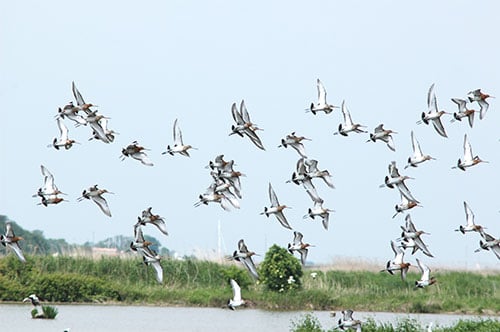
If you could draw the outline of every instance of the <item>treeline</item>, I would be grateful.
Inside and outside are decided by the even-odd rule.
[[[44,255],[59,254],[64,255],[76,253],[83,254],[87,253],[90,254],[92,247],[116,248],[119,251],[125,252],[130,250],[129,248],[130,242],[134,239],[130,236],[126,236],[120,235],[103,240],[95,243],[87,242],[82,245],[74,244],[69,244],[65,239],[46,239],[41,230],[36,230],[30,231],[26,230],[13,221],[10,221],[12,225],[15,235],[24,238],[19,243],[24,253],[31,255]],[[160,242],[155,238],[146,234],[144,238],[154,244],[150,247],[164,256],[169,256],[171,253],[167,248],[161,247]],[[8,220],[7,216],[0,214],[0,233],[5,232],[5,224]],[[0,255],[6,251],[0,251]]]

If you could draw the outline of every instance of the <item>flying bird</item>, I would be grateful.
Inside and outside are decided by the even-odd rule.
[[[305,111],[310,112],[312,112],[315,116],[317,112],[321,112],[321,111],[327,114],[331,113],[335,108],[340,108],[337,106],[331,105],[327,103],[326,96],[326,90],[319,78],[317,80],[318,100],[316,104],[315,103],[311,103],[310,108]]]
[[[491,250],[500,261],[500,239],[495,238],[489,234],[484,232],[485,231],[481,231],[480,233],[483,240],[479,240],[481,241],[479,243],[480,247],[474,251],[476,252],[480,252],[478,251],[484,250],[489,251],[491,248]]]
[[[232,125],[230,135],[236,134],[241,137],[247,136],[260,150],[265,150],[262,142],[256,132],[263,129],[259,128],[251,121],[250,116],[246,107],[244,100],[242,100],[240,106],[239,111],[236,103],[232,103],[231,111],[233,119],[236,123],[236,125]]]
[[[453,113],[453,117],[455,117],[450,121],[461,121],[462,118],[467,117],[469,125],[471,128],[473,127],[474,115],[476,111],[473,109],[468,109],[467,106],[467,101],[462,99],[456,98],[451,98],[452,101],[456,104],[458,108],[458,112]]]
[[[460,225],[458,229],[455,229],[455,231],[460,231],[463,235],[467,232],[482,232],[484,228],[480,225],[475,224],[474,218],[475,219],[474,213],[466,201],[463,202],[466,216],[466,226]]]
[[[494,98],[494,97],[487,94],[481,92],[481,89],[471,90],[467,95],[467,96],[470,102],[476,101],[479,104],[480,108],[480,119],[482,120],[484,117],[489,107],[489,103],[485,100],[488,98]]]
[[[180,128],[178,124],[178,119],[175,119],[173,127],[173,134],[174,142],[173,146],[167,145],[167,149],[164,153],[163,151],[162,154],[167,154],[173,155],[176,153],[189,157],[190,156],[188,150],[193,149],[197,149],[189,145],[185,145],[183,142],[182,133]]]
[[[149,150],[139,145],[137,141],[134,141],[126,147],[122,149],[122,154],[120,157],[122,161],[127,157],[131,157],[139,161],[144,165],[149,166],[153,166],[153,164],[147,155],[144,151]]]
[[[444,136],[442,137],[447,137],[444,127],[441,120],[441,116],[448,113],[442,110],[439,110],[437,103],[437,99],[434,90],[435,83],[434,85],[433,83],[429,89],[427,98],[428,112],[422,112],[421,116],[421,120],[417,121],[417,125],[423,123],[427,125],[432,121],[433,126],[439,135]]]
[[[343,136],[348,136],[348,133],[352,132],[359,133],[366,133],[368,132],[360,128],[365,128],[365,126],[353,122],[349,111],[346,105],[344,100],[342,103],[341,109],[343,116],[344,122],[338,125],[338,131],[334,133],[334,135],[339,134]]]
[[[389,172],[389,176],[385,176],[384,180],[384,184],[379,185],[381,188],[385,186],[391,189],[395,187],[399,190],[400,194],[404,196],[407,200],[418,202],[411,193],[405,183],[406,179],[414,179],[408,176],[403,176],[400,174],[395,161],[392,161],[388,167]]]
[[[138,221],[137,223],[144,226],[147,224],[151,224],[157,227],[164,235],[168,235],[168,233],[166,225],[164,218],[158,215],[151,212],[152,208],[153,207],[148,207],[148,208],[142,211],[142,218],[138,216]]]
[[[355,319],[354,320],[352,316],[354,311],[350,310],[345,310],[347,311],[341,311],[343,317],[338,320],[338,324],[334,329],[334,330],[339,329],[343,330],[348,329],[355,329],[356,331],[357,332],[361,332],[361,328],[362,322],[359,320]]]
[[[395,151],[395,147],[393,139],[391,134],[396,133],[398,133],[394,131],[389,129],[385,129],[383,128],[383,124],[379,124],[374,130],[374,133],[370,133],[369,137],[371,138],[365,142],[369,142],[371,141],[375,142],[378,140],[385,142],[387,146],[390,150]]]
[[[38,189],[37,193],[32,197],[41,197],[41,203],[40,204],[46,206],[59,203],[65,200],[57,195],[63,194],[54,183],[54,177],[52,174],[45,166],[41,165],[41,171],[44,178],[44,183],[42,187]]]
[[[257,255],[254,251],[249,251],[243,239],[240,239],[238,243],[238,249],[234,251],[232,256],[228,256],[228,259],[234,260],[239,262],[243,264],[248,271],[255,279],[259,278],[257,270],[252,258],[252,256]]]
[[[417,165],[424,162],[428,160],[435,160],[435,158],[434,158],[429,155],[423,153],[419,143],[415,136],[413,131],[411,131],[411,137],[412,143],[413,155],[408,158],[407,162],[408,162],[406,166],[405,165],[405,169],[411,166],[413,167],[417,167]]]
[[[13,251],[21,262],[25,263],[26,261],[20,246],[19,246],[18,242],[23,239],[22,237],[18,236],[15,235],[12,226],[13,225],[9,222],[5,223],[6,231],[4,235],[0,234],[0,242],[3,246],[8,248]]]
[[[411,239],[414,243],[413,251],[412,254],[413,254],[419,249],[426,255],[430,257],[434,257],[429,250],[421,238],[421,235],[424,234],[431,235],[421,230],[417,230],[414,224],[411,219],[409,213],[405,218],[405,226],[401,226],[402,232],[401,239],[407,242]]]
[[[419,206],[418,202],[413,200],[409,200],[401,193],[400,192],[401,199],[401,203],[396,205],[395,206],[396,213],[394,214],[392,218],[395,218],[397,215],[398,214],[403,212],[404,211],[414,208],[415,206]]]
[[[69,139],[68,134],[69,133],[68,129],[65,125],[61,117],[59,117],[56,119],[60,133],[59,139],[58,137],[54,138],[52,144],[47,146],[49,147],[53,147],[57,150],[59,150],[59,148],[63,147],[67,150],[71,148],[73,144],[78,143],[75,140]]]
[[[404,257],[404,251],[399,248],[395,242],[391,240],[391,247],[394,253],[395,257],[387,262],[386,267],[385,269],[380,271],[382,272],[386,271],[392,275],[394,274],[394,271],[400,271],[402,280],[405,281],[407,272],[411,264],[407,262],[405,263],[403,259]]]
[[[265,207],[263,212],[259,214],[264,215],[268,218],[270,214],[274,214],[282,226],[288,229],[292,229],[283,213],[283,210],[288,207],[289,208],[288,206],[280,204],[276,195],[272,187],[271,183],[269,183],[269,196],[271,204],[271,207]]]
[[[427,286],[431,285],[437,282],[437,281],[434,277],[430,277],[430,273],[431,271],[429,267],[421,262],[418,258],[416,258],[417,264],[422,274],[420,280],[416,281],[415,282],[415,286],[418,288],[423,288]]]
[[[245,300],[242,299],[241,294],[241,289],[237,282],[233,279],[230,279],[230,283],[232,288],[233,294],[233,298],[229,299],[227,305],[231,310],[235,310],[237,307],[245,305]]]
[[[287,135],[284,139],[281,139],[281,144],[277,147],[282,147],[286,148],[290,146],[296,150],[302,158],[307,158],[307,157],[304,146],[302,142],[302,141],[307,140],[311,141],[310,140],[310,139],[303,136],[297,136],[294,131],[293,133]]]
[[[322,224],[324,229],[328,231],[329,221],[329,216],[330,212],[334,212],[334,210],[331,210],[323,207],[323,203],[324,203],[323,199],[319,198],[319,200],[309,191],[307,191],[311,198],[314,202],[314,206],[313,207],[308,209],[308,213],[302,217],[304,218],[302,219],[310,218],[315,219],[317,216],[322,218]]]
[[[32,294],[27,297],[23,299],[23,302],[29,302],[35,307],[40,306],[41,302],[40,298],[35,294]]]
[[[301,258],[301,263],[304,267],[305,266],[308,252],[308,248],[312,246],[311,244],[302,242],[303,237],[302,233],[298,232],[299,231],[294,231],[294,237],[293,242],[288,244],[288,249],[289,253],[293,255],[294,252],[298,252],[300,254]]]
[[[77,201],[81,201],[84,199],[90,199],[95,203],[96,203],[103,213],[109,217],[111,217],[111,214],[110,209],[107,202],[104,197],[101,196],[106,193],[113,194],[113,193],[105,189],[99,189],[97,185],[95,185],[91,187],[82,191],[82,196],[77,199]]]
[[[486,162],[488,161],[483,160],[478,156],[473,156],[472,150],[469,140],[468,142],[467,134],[465,134],[464,137],[464,142],[463,146],[464,150],[464,154],[463,159],[458,159],[457,164],[457,166],[453,166],[452,168],[457,168],[463,171],[464,171],[469,167],[476,165],[482,162],[488,163]]]

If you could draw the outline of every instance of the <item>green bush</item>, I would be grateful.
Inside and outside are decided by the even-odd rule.
[[[291,322],[291,331],[294,332],[321,332],[323,331],[320,323],[317,317],[309,313],[300,317],[299,320]]]
[[[299,260],[292,255],[289,254],[287,250],[275,244],[267,251],[264,261],[260,264],[260,272],[259,274],[262,282],[266,287],[268,289],[274,291],[282,292],[301,288],[301,278],[303,274],[302,268]]]

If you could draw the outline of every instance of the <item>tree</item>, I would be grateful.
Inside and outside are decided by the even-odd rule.
[[[259,274],[262,282],[269,290],[282,292],[294,289],[299,289],[301,286],[301,278],[303,274],[302,268],[299,260],[292,255],[289,254],[287,250],[275,244],[267,251],[264,261],[260,265]]]

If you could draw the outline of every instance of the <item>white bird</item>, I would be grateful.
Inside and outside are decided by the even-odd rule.
[[[311,112],[315,115],[317,114],[315,113],[322,111],[326,113],[324,114],[328,114],[330,113],[336,108],[338,108],[338,106],[331,105],[327,103],[326,96],[326,90],[322,83],[319,79],[317,79],[318,101],[315,105],[315,103],[311,103],[310,108],[305,111],[310,112]]]
[[[463,202],[466,216],[466,226],[460,225],[458,229],[455,229],[455,231],[459,231],[463,234],[474,231],[477,232],[482,232],[484,228],[480,225],[476,225],[474,220],[475,218],[474,214],[470,207],[466,201]]]
[[[383,124],[379,124],[374,130],[374,133],[370,133],[370,139],[365,142],[369,142],[371,141],[375,142],[378,140],[385,142],[387,146],[390,150],[395,151],[395,147],[393,139],[391,134],[396,133],[398,133],[394,131],[389,129],[385,129],[383,128]]]
[[[421,234],[426,234],[431,235],[421,230],[417,230],[411,219],[409,213],[405,218],[405,227],[401,226],[402,231],[401,238],[406,242],[410,242],[410,239],[414,241],[413,251],[412,254],[414,254],[418,248],[426,255],[430,257],[434,257],[429,250],[421,238]]]
[[[480,119],[482,120],[484,117],[489,106],[488,102],[485,100],[488,98],[493,98],[493,96],[481,92],[481,89],[475,89],[477,90],[470,91],[467,95],[468,98],[470,102],[476,101],[479,104],[480,108]]]
[[[463,159],[458,159],[457,164],[457,166],[453,166],[452,168],[458,168],[464,171],[469,167],[473,166],[482,162],[488,163],[486,162],[488,161],[483,160],[478,156],[473,156],[472,150],[469,140],[468,142],[467,134],[465,134],[464,137],[464,142],[463,146],[464,150],[464,154]]]
[[[41,197],[41,203],[37,203],[46,206],[53,204],[57,204],[65,200],[57,195],[63,194],[57,187],[54,182],[54,178],[51,173],[45,166],[41,165],[41,171],[44,178],[44,182],[43,187],[39,188],[37,192],[33,197]]]
[[[109,217],[111,217],[111,214],[110,209],[107,202],[102,195],[106,193],[114,194],[105,189],[99,189],[97,185],[95,185],[91,187],[82,191],[82,196],[77,199],[77,201],[81,201],[84,199],[90,199],[97,204],[103,213]]]
[[[412,142],[413,154],[411,157],[409,157],[407,161],[408,163],[405,167],[405,169],[409,167],[410,166],[415,167],[419,164],[424,162],[428,160],[434,160],[436,159],[432,157],[423,153],[419,143],[415,136],[413,131],[411,131],[411,138]]]
[[[281,139],[281,144],[277,147],[282,147],[286,148],[290,146],[296,150],[302,158],[307,158],[306,152],[303,144],[302,141],[307,140],[311,141],[310,140],[310,139],[303,136],[297,136],[294,131],[293,133],[286,135],[285,139]]]
[[[175,119],[173,126],[173,134],[174,142],[173,146],[167,145],[167,149],[164,153],[163,151],[162,154],[166,154],[167,153],[174,156],[175,152],[188,157],[190,156],[188,150],[191,149],[197,149],[189,145],[184,145],[181,130],[178,124],[178,119]]]
[[[345,330],[346,328],[349,329],[356,329],[356,332],[361,332],[361,328],[362,322],[359,320],[355,319],[354,320],[352,316],[354,311],[350,310],[345,310],[347,311],[342,311],[343,317],[339,319],[337,327],[334,328],[334,330],[337,329]]]
[[[461,121],[462,118],[467,117],[468,119],[469,126],[472,128],[473,127],[474,115],[476,111],[472,109],[468,109],[467,106],[467,101],[462,99],[456,98],[451,98],[451,99],[458,107],[458,112],[453,113],[453,117],[452,122],[455,121]]]
[[[237,125],[232,125],[230,135],[236,134],[242,137],[247,136],[256,146],[262,150],[266,150],[265,149],[262,142],[256,132],[263,129],[259,128],[251,121],[250,116],[246,107],[244,100],[242,100],[240,106],[240,111],[234,102],[231,108],[232,116]]]
[[[142,218],[138,216],[138,224],[142,225],[151,224],[157,227],[163,234],[168,235],[168,233],[166,225],[164,218],[158,215],[151,212],[152,208],[153,207],[150,207],[142,211]]]
[[[50,147],[54,147],[58,151],[60,147],[64,147],[66,150],[71,148],[74,143],[78,143],[75,140],[69,139],[68,134],[69,133],[68,129],[65,125],[62,118],[60,116],[56,119],[60,133],[60,134],[59,138],[54,138],[52,144],[47,146]]]
[[[308,213],[307,214],[303,216],[303,219],[309,218],[309,217],[313,219],[317,216],[322,218],[322,224],[325,230],[328,230],[329,222],[329,216],[330,212],[334,212],[334,210],[331,210],[323,207],[323,206],[324,201],[320,197],[318,201],[309,190],[306,192],[310,195],[314,202],[314,206],[313,207],[308,209]]]
[[[21,262],[25,263],[26,261],[20,246],[19,246],[18,242],[24,238],[15,235],[12,226],[10,222],[5,223],[6,231],[4,235],[0,234],[0,242],[3,246],[8,248],[13,251]]]
[[[427,125],[431,121],[433,125],[438,134],[444,137],[447,137],[444,127],[441,121],[441,116],[448,113],[442,110],[439,110],[437,103],[437,99],[434,90],[434,85],[433,83],[429,89],[427,98],[428,112],[422,112],[421,116],[421,120],[417,121],[417,124],[425,123]]]
[[[36,294],[32,294],[27,297],[23,299],[23,302],[27,302],[29,301],[32,305],[36,307],[40,305],[40,299]]]
[[[232,288],[233,294],[233,295],[232,299],[229,299],[227,305],[231,310],[236,310],[234,309],[240,306],[245,305],[245,301],[242,299],[241,294],[241,289],[237,282],[233,279],[230,279],[230,283]]]
[[[411,209],[416,206],[420,206],[417,201],[412,200],[408,200],[402,193],[400,193],[401,199],[401,203],[396,205],[395,206],[396,213],[394,214],[392,218],[395,218],[397,214],[402,213],[403,211]]]
[[[415,282],[416,287],[419,288],[423,288],[430,285],[434,284],[437,280],[433,277],[430,277],[430,273],[431,271],[429,267],[421,262],[418,258],[416,258],[417,264],[422,274],[420,280],[416,281]]]
[[[289,208],[288,206],[280,204],[276,195],[272,187],[271,183],[269,183],[269,189],[268,189],[270,201],[271,201],[271,207],[265,207],[263,212],[259,214],[264,215],[268,218],[270,214],[274,214],[283,227],[287,228],[288,229],[292,229],[283,213],[284,208]]]
[[[394,274],[394,271],[400,271],[402,280],[405,281],[407,272],[411,264],[409,263],[405,263],[403,259],[404,259],[404,251],[399,248],[394,241],[391,241],[391,247],[395,255],[393,259],[387,262],[386,267],[385,269],[380,271],[382,272],[386,271],[392,275]]]
[[[308,253],[308,248],[313,246],[311,244],[302,242],[303,237],[302,233],[298,232],[299,231],[294,231],[294,237],[293,242],[288,244],[288,249],[289,253],[293,255],[295,251],[299,253],[301,256],[301,263],[304,267],[305,266]]]
[[[334,135],[339,134],[343,136],[348,136],[348,133],[352,132],[359,133],[367,133],[367,131],[362,130],[365,126],[358,124],[353,123],[350,113],[346,105],[345,104],[345,99],[342,103],[341,110],[343,115],[344,123],[339,124],[338,129],[338,131],[334,133]]]
[[[413,179],[412,177],[406,176],[402,176],[397,168],[395,161],[392,161],[388,168],[389,172],[389,176],[385,176],[384,180],[384,184],[379,185],[381,188],[385,186],[392,188],[396,187],[402,195],[406,197],[408,200],[418,202],[411,193],[404,181],[408,179]]]
[[[238,249],[234,251],[232,256],[228,256],[228,258],[239,262],[243,264],[247,270],[255,279],[259,278],[257,270],[252,258],[252,256],[257,255],[254,251],[249,251],[243,239],[238,240]]]
[[[131,157],[139,161],[144,165],[149,166],[153,166],[152,162],[144,151],[148,150],[147,149],[139,145],[137,141],[133,141],[132,143],[127,146],[127,147],[122,149],[122,154],[120,157],[122,161],[127,157]]]
[[[479,248],[474,251],[476,252],[480,252],[478,251],[484,250],[489,251],[491,248],[491,250],[500,261],[500,239],[497,239],[481,230],[480,234],[484,240],[480,240],[480,243],[479,241],[480,246]]]

